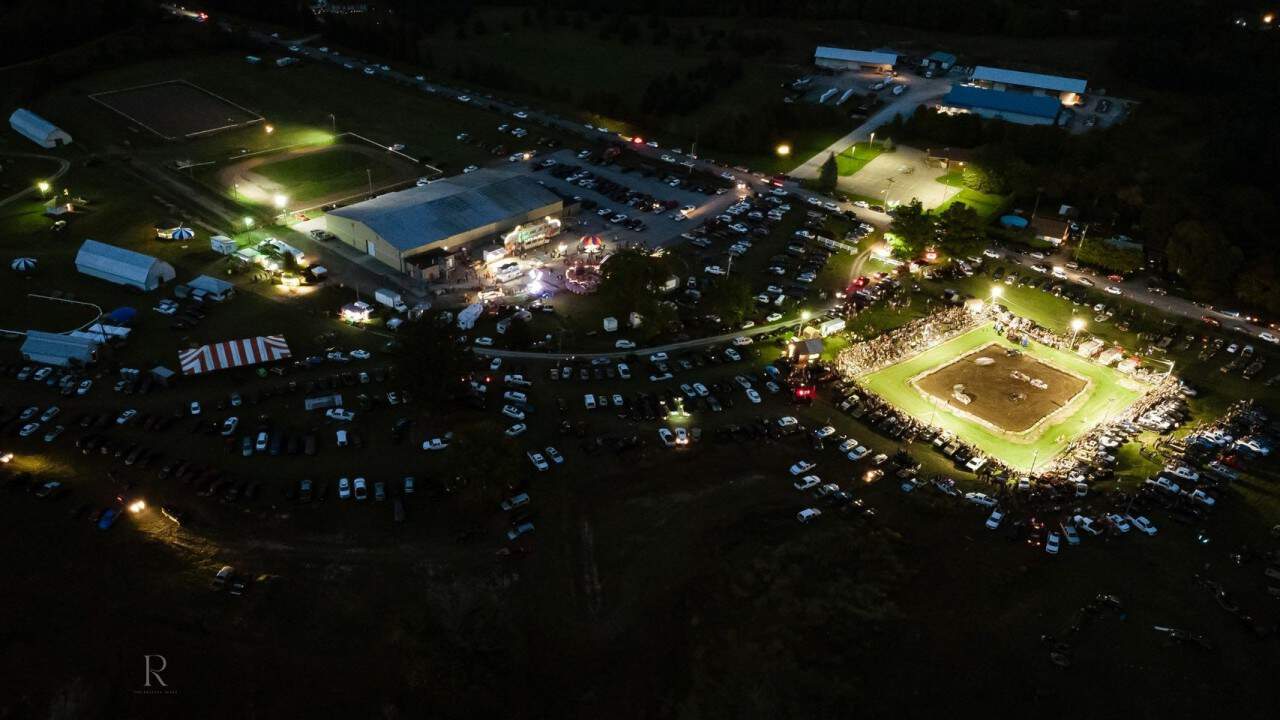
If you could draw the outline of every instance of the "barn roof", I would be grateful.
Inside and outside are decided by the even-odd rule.
[[[893,65],[897,63],[898,54],[889,52],[869,51],[823,46],[818,46],[815,50],[815,59],[835,60],[872,65]]]
[[[115,282],[146,287],[151,270],[157,265],[168,266],[154,257],[87,238],[78,252],[75,261],[78,271]]]
[[[972,74],[972,80],[1007,84],[1062,92],[1085,93],[1087,86],[1087,80],[1059,76],[1049,75],[984,66],[976,66]]]
[[[505,170],[484,169],[421,186],[382,195],[369,200],[333,210],[328,214],[362,223],[399,250],[410,250],[561,202],[561,198],[525,175]]]

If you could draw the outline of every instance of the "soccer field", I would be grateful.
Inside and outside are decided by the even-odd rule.
[[[931,403],[910,380],[924,373],[943,368],[960,356],[991,343],[1010,348],[1019,347],[995,332],[991,325],[985,325],[892,366],[862,376],[860,380],[869,389],[913,417],[951,432],[964,441],[1015,469],[1028,470],[1040,466],[1058,454],[1073,439],[1089,428],[1122,411],[1145,393],[1145,386],[1118,372],[1098,365],[1076,355],[1033,343],[1021,350],[1030,357],[1088,380],[1090,385],[1084,390],[1085,397],[1062,418],[1055,417],[1023,439],[1007,437],[939,404]]]

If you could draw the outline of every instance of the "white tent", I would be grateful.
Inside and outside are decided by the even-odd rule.
[[[12,113],[9,120],[12,128],[25,137],[45,148],[53,148],[72,143],[72,139],[69,134],[43,118],[28,110],[19,108]]]
[[[77,254],[75,262],[77,270],[82,273],[118,284],[132,286],[144,290],[155,290],[160,284],[175,279],[175,270],[171,264],[150,256],[90,239],[85,241]]]

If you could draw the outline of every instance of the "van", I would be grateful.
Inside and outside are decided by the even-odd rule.
[[[338,447],[348,447],[348,430],[336,430],[336,443]]]
[[[526,403],[528,399],[524,393],[516,391],[506,391],[504,394],[504,399],[510,401],[520,403]]]
[[[504,376],[504,381],[507,385],[515,387],[522,387],[526,388],[531,387],[532,382],[526,379],[522,375],[516,374],[511,374]]]
[[[594,410],[596,407],[596,401],[594,395],[590,394],[584,394],[584,404],[587,410]]]

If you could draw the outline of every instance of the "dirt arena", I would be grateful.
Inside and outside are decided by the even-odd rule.
[[[999,345],[989,344],[912,381],[917,388],[952,407],[974,416],[1003,431],[1014,433],[1024,432],[1075,398],[1088,385],[1084,379],[1060,370],[1023,354],[1011,356]],[[1048,385],[1045,389],[1036,388],[1031,382],[1012,376],[1013,372],[1021,372],[1029,378],[1037,378]],[[961,384],[972,402],[965,404],[954,396],[954,387]],[[982,357],[990,360],[990,364],[979,364]]]
[[[94,94],[89,97],[136,124],[167,140],[172,140],[205,134],[261,121],[260,115],[186,81],[171,81]]]

